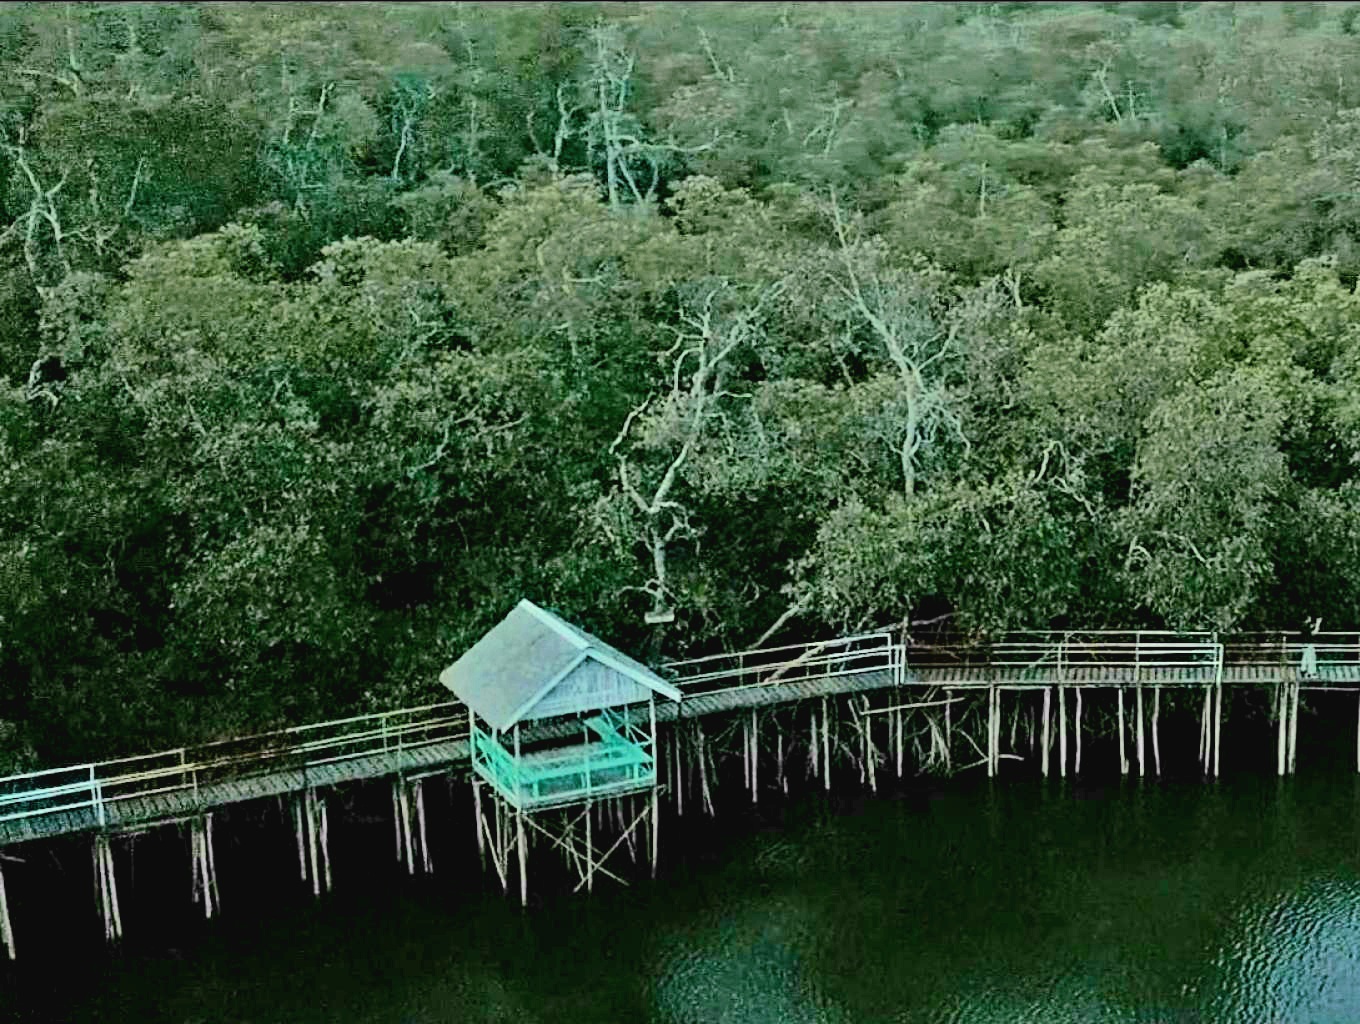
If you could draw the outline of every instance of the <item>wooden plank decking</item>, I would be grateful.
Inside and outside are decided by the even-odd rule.
[[[685,695],[682,702],[657,704],[657,720],[668,722],[819,697],[879,691],[893,687],[983,689],[991,686],[1036,689],[1057,685],[1086,688],[1129,686],[1202,687],[1220,681],[1226,685],[1269,685],[1298,682],[1308,689],[1360,689],[1360,644],[1333,648],[1344,652],[1303,678],[1297,661],[1225,664],[1221,646],[1212,661],[1202,661],[1205,644],[1171,647],[1170,664],[1131,664],[1130,644],[1109,644],[1109,664],[1085,664],[1100,654],[1098,645],[1055,647],[1056,659],[1041,648],[1030,658],[1030,641],[1018,642],[992,663],[971,663],[966,651],[955,665],[895,645],[885,633],[677,663],[672,668]],[[185,767],[149,754],[139,775],[130,767],[80,766],[70,771],[90,771],[89,806],[42,810],[45,793],[33,779],[36,814],[0,822],[0,846],[71,833],[131,830],[183,819],[235,803],[398,774],[417,776],[435,774],[468,764],[466,719],[445,704],[290,730],[289,745],[273,745],[227,759],[193,761],[203,752],[173,751]],[[574,722],[546,722],[531,731],[532,739],[567,735],[580,729]],[[11,777],[7,792],[25,800],[22,778]],[[52,804],[83,802],[80,793],[52,797]],[[1150,644],[1138,648],[1144,658],[1160,649]],[[397,736],[405,737],[395,749],[387,749]],[[1063,664],[1064,653],[1078,656]]]

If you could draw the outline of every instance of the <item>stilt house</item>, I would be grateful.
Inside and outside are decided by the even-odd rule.
[[[526,812],[652,789],[656,782],[656,697],[679,702],[681,692],[645,666],[606,643],[525,599],[439,677],[469,709],[472,766],[475,773],[516,810]]]

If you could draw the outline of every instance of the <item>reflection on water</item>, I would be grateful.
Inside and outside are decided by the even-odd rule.
[[[549,897],[526,915],[466,868],[406,889],[390,873],[374,871],[369,892],[220,925],[174,959],[161,950],[127,956],[54,1010],[51,986],[28,981],[29,1019],[84,1021],[425,1024],[472,1021],[842,1024],[853,1022],[949,1024],[1189,1024],[1193,1022],[1360,1023],[1360,782],[1344,777],[1111,787],[1042,786],[1021,781],[878,798],[830,811],[815,798],[791,801],[764,821],[686,822],[687,853],[674,848],[658,883],[600,890],[590,899]]]

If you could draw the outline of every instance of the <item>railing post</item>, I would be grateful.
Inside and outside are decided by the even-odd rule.
[[[1141,669],[1141,630],[1136,630],[1134,635],[1135,637],[1135,647],[1134,680],[1140,679]]]
[[[91,764],[89,768],[92,798],[94,802],[98,824],[101,829],[106,826],[106,812],[102,796],[102,787],[97,779],[95,766]]]

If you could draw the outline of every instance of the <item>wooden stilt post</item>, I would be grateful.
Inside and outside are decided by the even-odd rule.
[[[410,788],[404,779],[398,779],[400,795],[401,822],[405,848],[408,874],[414,874],[416,868]]]
[[[788,790],[784,761],[783,730],[776,728],[776,739],[777,773],[779,786],[782,792],[787,794]]]
[[[215,852],[213,815],[210,811],[206,816],[205,825],[205,843],[207,864],[211,893],[216,911],[220,912],[221,903],[215,863]]]
[[[1042,760],[1042,775],[1048,778],[1051,746],[1051,717],[1052,687],[1045,687],[1043,694]]]
[[[742,721],[743,784],[748,788],[748,792],[753,792],[751,761],[751,721],[747,719]]]
[[[294,821],[294,827],[299,867],[300,880],[307,881],[306,830],[304,817],[306,810],[305,805],[305,798],[294,793],[291,798]]]
[[[873,744],[872,729],[873,717],[869,714],[870,702],[867,695],[863,699],[863,714],[862,719],[864,730],[864,756],[871,792],[877,793],[876,774],[876,749]]]
[[[1082,704],[1082,689],[1078,686],[1075,691],[1076,703],[1074,727],[1075,739],[1074,766],[1074,774],[1079,774],[1081,765],[1081,755],[1082,751],[1081,734]]]
[[[399,776],[394,776],[391,784],[392,810],[392,817],[394,829],[394,855],[399,864],[404,861],[402,836],[402,820],[400,791],[401,781]]]
[[[328,828],[328,809],[325,797],[317,796],[317,803],[319,814],[319,825],[318,834],[320,851],[323,868],[325,891],[330,892],[332,888],[331,862],[329,857]]]
[[[1277,776],[1284,776],[1286,768],[1286,746],[1289,716],[1289,698],[1288,693],[1290,684],[1286,681],[1282,681],[1277,688],[1277,716],[1278,720],[1277,733]]]
[[[756,709],[752,707],[751,714],[751,795],[753,804],[758,803],[758,718]]]
[[[999,734],[1000,727],[999,714],[999,692],[994,684],[988,690],[989,707],[988,714],[988,749],[987,753],[988,777],[995,777],[997,771]]]
[[[1292,693],[1289,728],[1289,739],[1288,770],[1289,774],[1294,774],[1296,766],[1298,716],[1301,692],[1301,684],[1297,680],[1291,685]]]
[[[1117,724],[1119,736],[1119,755],[1121,775],[1127,775],[1129,770],[1129,764],[1126,754],[1126,737],[1124,707],[1124,689],[1121,685],[1118,689],[1118,707]]]
[[[1200,762],[1206,776],[1213,766],[1213,687],[1204,687],[1204,709],[1200,716]]]
[[[315,790],[309,787],[306,791],[307,832],[310,874],[314,896],[319,897],[321,892],[321,874],[319,860],[320,854],[319,850],[318,819]]]
[[[1066,778],[1067,773],[1068,756],[1067,733],[1066,692],[1066,687],[1059,684],[1058,689],[1059,748],[1060,777]]]
[[[424,800],[423,797],[424,779],[414,782],[416,816],[418,823],[418,834],[422,868],[425,873],[432,873],[432,860],[429,849]]]
[[[105,930],[106,940],[113,941],[122,937],[122,927],[111,844],[108,835],[99,832],[94,839],[94,856],[97,884]]]
[[[868,776],[868,751],[866,721],[862,713],[856,715],[853,703],[850,704],[853,721],[859,742],[859,771],[861,784],[866,783]]]
[[[897,778],[901,779],[903,775],[904,749],[903,722],[902,710],[899,708],[892,713],[891,723],[893,731],[892,736],[893,740],[895,764],[895,771]]]
[[[831,787],[829,728],[829,711],[827,699],[824,695],[821,699],[823,720],[822,729],[822,762],[824,785],[824,790],[829,792]]]
[[[706,762],[707,758],[702,723],[696,720],[697,750],[701,791],[705,811],[710,817],[714,816],[714,808],[707,776]]]
[[[1146,774],[1146,761],[1144,755],[1145,748],[1142,742],[1142,683],[1138,683],[1135,688],[1134,701],[1137,705],[1136,713],[1138,721],[1137,726],[1138,754],[1138,778],[1143,778]]]
[[[945,694],[947,702],[945,706],[945,731],[944,742],[945,766],[947,771],[952,770],[952,690],[946,689]],[[899,744],[901,739],[899,734]]]
[[[1358,700],[1357,709],[1357,738],[1356,755],[1357,773],[1360,773],[1360,700]]]
[[[1154,764],[1155,775],[1160,776],[1159,718],[1160,700],[1160,685],[1156,685],[1154,689],[1152,717],[1151,723]]]
[[[8,904],[3,871],[3,862],[0,860],[0,937],[3,941],[10,961],[16,959],[16,946],[13,928]]]
[[[817,726],[817,713],[814,706],[810,711],[809,761],[812,777],[816,778],[820,771],[819,754],[820,749]]]
[[[193,897],[195,902],[201,902],[205,918],[212,918],[217,908],[218,897],[211,840],[211,814],[190,821],[191,857],[193,868]]]
[[[1215,705],[1213,751],[1213,776],[1218,777],[1220,773],[1220,763],[1223,709],[1222,708],[1223,688],[1221,680],[1215,684]]]

